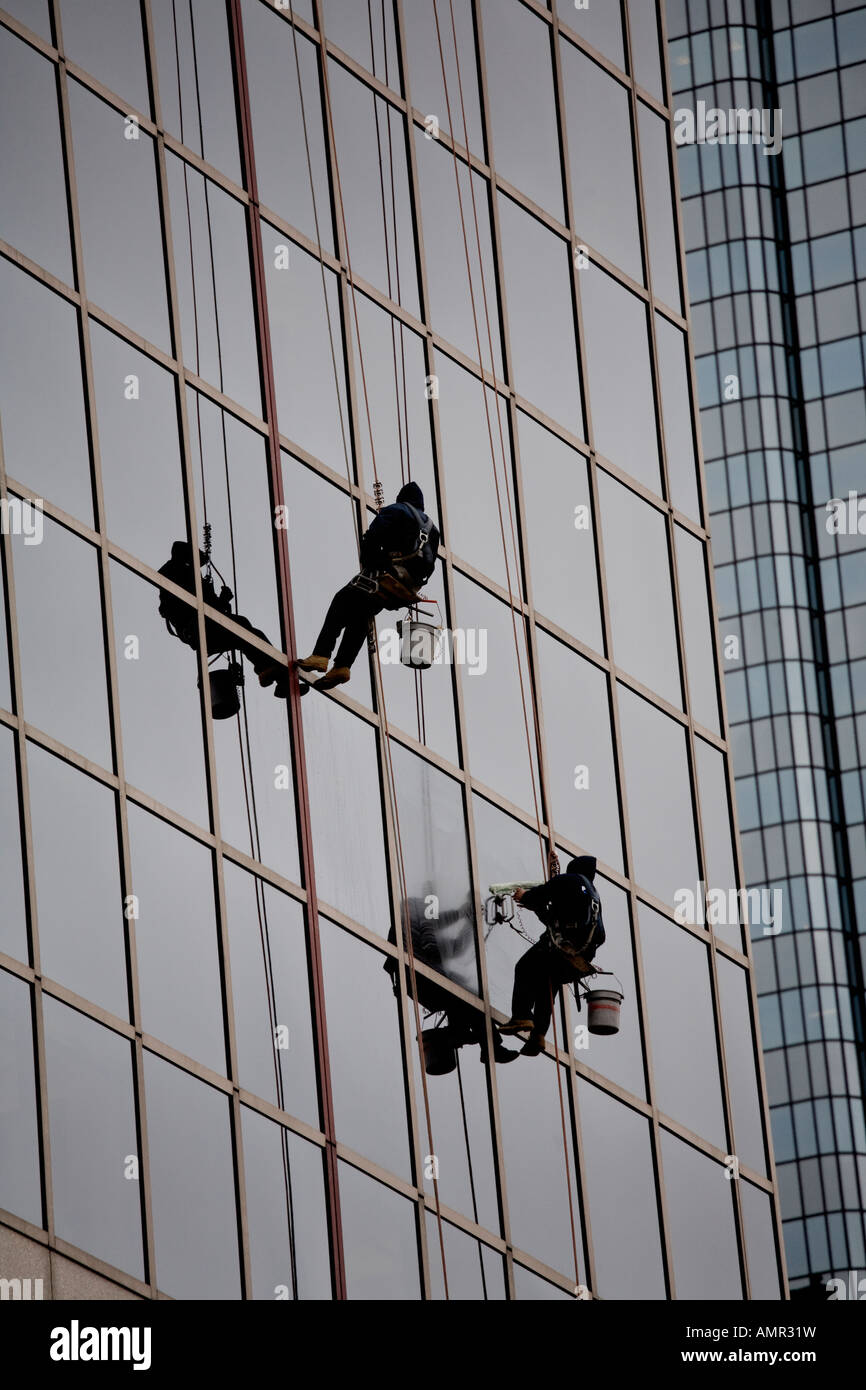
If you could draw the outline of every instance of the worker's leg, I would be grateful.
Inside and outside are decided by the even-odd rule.
[[[357,610],[357,597],[360,591],[349,583],[337,592],[331,602],[320,632],[313,649],[313,655],[326,658],[330,657],[339,636]]]
[[[512,1003],[512,1022],[526,1022],[534,1019],[538,996],[542,993],[547,981],[547,947],[539,941],[523,955],[515,967]]]
[[[275,664],[269,656],[241,639],[236,639],[221,625],[209,620],[206,624],[208,651],[211,655],[238,649],[249,662],[257,673]],[[254,627],[249,619],[242,615],[230,614],[232,620],[261,640],[270,644],[270,640],[265,633]]]
[[[350,669],[360,652],[366,641],[370,623],[383,606],[380,600],[357,589],[352,589],[353,598],[350,602],[342,638],[334,659],[334,668]]]

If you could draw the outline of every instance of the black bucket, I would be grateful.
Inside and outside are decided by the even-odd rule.
[[[240,700],[238,688],[242,681],[242,674],[239,667],[230,666],[225,669],[211,670],[209,674],[211,709],[214,720],[228,719],[238,714],[240,709]]]
[[[447,1075],[457,1068],[457,1057],[448,1028],[433,1028],[421,1033],[421,1040],[424,1052],[425,1072],[429,1075]]]

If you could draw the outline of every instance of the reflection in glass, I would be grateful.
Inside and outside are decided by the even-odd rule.
[[[597,1285],[593,1291],[601,1298],[646,1300],[666,1298],[649,1126],[644,1118],[589,1083],[579,1082],[579,1097],[585,1176],[588,1195]]]
[[[639,924],[656,1098],[659,1109],[718,1147],[725,1149],[725,1132],[706,946],[685,930],[641,904]]]
[[[244,1105],[241,1109],[253,1298],[265,1300],[296,1296],[300,1299],[330,1299],[332,1295],[321,1150]]]
[[[473,810],[478,856],[479,878],[482,900],[488,896],[489,885],[507,882],[539,881],[544,877],[537,833],[506,814],[478,795],[473,795]],[[485,950],[491,1006],[510,1017],[514,967],[527,948],[523,937],[503,923],[485,929]],[[526,913],[523,919],[523,926],[534,941],[542,933],[542,924],[532,913]]]
[[[140,7],[136,0],[61,0],[60,6],[63,35],[63,50],[68,59],[86,70],[105,86],[127,100],[130,106],[148,115],[150,110]]]
[[[0,300],[4,304],[0,322],[0,418],[6,475],[19,480],[38,494],[91,525],[93,511],[76,308],[5,259],[0,257]],[[46,408],[46,385],[50,381],[50,410]]]
[[[58,111],[55,67],[4,28],[0,30],[0,126],[4,133],[0,154],[0,187],[8,190],[0,205],[0,237],[65,282],[73,283],[63,158]]]
[[[424,586],[424,594],[429,600],[416,615],[437,626],[440,620],[444,629],[439,648],[439,658],[429,670],[415,672],[402,665],[395,657],[400,636],[396,623],[406,616],[405,612],[383,610],[376,619],[384,697],[389,726],[402,729],[423,744],[455,764],[459,761],[454,707],[452,651],[460,652],[460,635],[454,640],[449,636],[443,562],[440,558],[434,573]]]
[[[17,759],[13,732],[0,725],[0,845],[0,880],[3,884],[4,911],[0,917],[0,952],[10,955],[29,964],[29,953],[24,892],[21,829],[19,814]]]
[[[413,1204],[342,1160],[339,1165],[342,1227],[349,1299],[370,1301],[406,1301],[421,1298],[415,1209]]]
[[[726,1170],[662,1129],[662,1155],[669,1228],[672,1245],[676,1297],[680,1300],[740,1300],[742,1295],[732,1203],[733,1183],[726,1180]]]
[[[105,768],[112,767],[97,551],[46,517],[41,544],[28,544],[26,536],[13,536],[14,566],[24,717],[31,723]]]
[[[156,1261],[156,1281],[160,1290],[174,1298],[226,1300],[241,1297],[229,1098],[147,1051],[144,1055],[149,1154]]]
[[[662,902],[673,907],[675,894],[681,889],[693,889],[699,879],[692,798],[687,759],[685,729],[620,684],[618,690],[627,797],[635,878],[640,884]]]
[[[210,850],[132,803],[128,808],[133,890],[137,900],[136,943],[143,1030],[223,1075],[226,1065],[222,1010],[222,994],[215,911],[212,860]]]
[[[579,284],[582,302],[594,440],[598,451],[656,493],[661,492],[655,408],[651,373],[646,310],[642,302],[601,270],[591,265],[581,271]]]
[[[140,1177],[130,1177],[132,1161],[140,1156],[133,1088],[132,1052],[128,1041],[47,995],[43,1000],[55,1228],[58,1236],[139,1279],[144,1278],[142,1242]]]
[[[38,1226],[43,1224],[40,1173],[40,1148],[37,1125],[37,1098],[34,1062],[34,1039],[29,986],[0,969],[0,1207]]]
[[[438,1183],[441,1202],[488,1229],[499,1233],[500,1227],[487,1087],[486,1068],[477,1066],[474,1050],[463,1048],[457,1051],[457,1069],[449,1074],[427,1076],[427,1087],[431,1118],[431,1134],[440,1166]],[[419,1064],[413,1057],[416,1086],[416,1101],[422,1153],[427,1151],[428,1139]],[[424,1175],[423,1185],[430,1198],[435,1201],[432,1179]],[[437,1245],[431,1252],[431,1267],[441,1262]],[[414,1034],[414,1012],[410,1003],[410,1026]],[[475,1271],[480,1275],[477,1253],[474,1258]]]
[[[28,773],[35,868],[41,967],[44,974],[120,1017],[129,1017],[122,898],[118,855],[115,796],[113,791],[30,742],[28,746]]]

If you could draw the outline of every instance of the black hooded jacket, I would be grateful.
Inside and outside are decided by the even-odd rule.
[[[171,558],[158,572],[192,594],[195,590],[192,547],[187,541],[177,541],[172,544]],[[160,590],[159,614],[174,628],[181,630],[195,624],[193,611],[182,601],[166,591]],[[202,579],[203,601],[223,612],[231,613],[231,592],[224,588],[221,595],[217,596],[212,579],[206,574]],[[199,549],[199,566],[207,564],[207,556]]]
[[[403,566],[417,588],[422,587],[434,572],[440,540],[440,532],[424,511],[423,493],[417,483],[409,482],[399,491],[395,503],[383,508],[361,540],[361,563],[363,568],[377,573],[390,570],[395,562]],[[419,539],[422,532],[427,534],[426,543],[419,549]]]
[[[594,900],[598,903],[598,922],[589,947],[585,953],[587,960],[605,940],[600,898],[594,884],[597,862],[593,856],[580,856],[569,861],[564,873],[527,891],[521,900],[521,907],[534,911],[547,928],[556,927],[579,936],[582,931],[589,928],[591,919],[590,903]]]

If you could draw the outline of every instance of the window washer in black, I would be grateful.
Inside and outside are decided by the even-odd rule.
[[[551,1021],[552,997],[563,985],[575,982],[591,971],[591,962],[597,949],[605,940],[600,898],[593,882],[597,865],[595,857],[581,856],[568,862],[566,871],[531,889],[515,889],[514,900],[535,913],[547,928],[539,939],[521,958],[515,968],[511,1019],[500,1027],[500,1033],[511,1034],[529,1030],[530,1036],[522,1051],[524,1055],[538,1055]]]
[[[262,686],[275,685],[275,697],[287,698],[289,693],[289,672],[255,647],[235,637],[222,626],[206,618],[205,627],[208,656],[239,650],[252,665]],[[164,618],[169,632],[185,644],[198,651],[198,627],[196,613],[188,604],[166,591],[160,590],[159,614]],[[227,616],[258,638],[270,645],[270,639],[244,616],[231,612],[232,592],[224,583],[217,595],[207,555],[199,550],[199,566],[208,566],[208,572],[202,576],[202,591],[204,602]],[[191,545],[183,540],[172,544],[171,559],[157,572],[191,593],[195,592]]]
[[[316,683],[318,689],[329,689],[350,680],[350,670],[366,639],[370,623],[382,609],[396,609],[414,604],[420,591],[434,571],[440,540],[440,532],[424,511],[424,496],[416,483],[410,481],[398,492],[396,502],[382,509],[362,538],[360,549],[361,572],[334,596],[311,655],[297,662],[298,669],[308,672],[326,672]],[[331,670],[327,671],[328,661],[341,631],[342,636]]]

